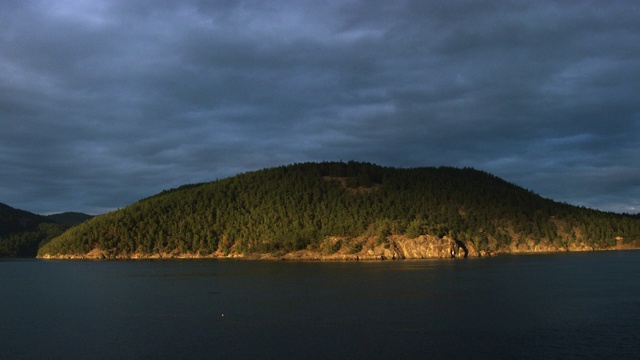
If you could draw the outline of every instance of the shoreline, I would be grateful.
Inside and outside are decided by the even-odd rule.
[[[472,242],[457,240],[448,236],[440,237],[429,235],[422,235],[416,238],[409,238],[404,235],[391,235],[380,241],[374,236],[346,237],[328,237],[314,247],[290,252],[251,253],[247,254],[234,251],[218,251],[205,254],[194,252],[175,250],[150,254],[142,252],[122,253],[95,248],[85,254],[44,254],[35,257],[41,259],[66,260],[100,260],[189,259],[230,259],[250,261],[377,261],[412,259],[449,259],[490,257],[511,254],[532,254],[570,252],[636,250],[640,249],[636,243],[623,243],[621,238],[614,246],[603,248],[595,248],[582,242],[573,243],[562,246],[547,241],[535,242],[526,242],[499,247],[489,251],[484,249],[478,250]]]
[[[426,260],[445,260],[476,259],[503,256],[514,256],[543,255],[563,253],[573,253],[619,251],[640,251],[640,247],[628,246],[617,246],[612,248],[600,249],[585,249],[546,251],[527,251],[497,252],[480,256],[450,257],[397,257],[387,258],[383,256],[366,256],[355,254],[337,254],[325,255],[305,250],[278,255],[271,253],[241,255],[243,254],[211,254],[205,255],[188,253],[178,254],[157,254],[147,255],[139,254],[108,256],[96,256],[96,254],[73,254],[36,256],[35,259],[45,260],[96,261],[122,261],[175,260],[210,260],[265,261],[310,262],[357,262],[362,261],[367,262],[398,261],[409,260],[413,261]]]

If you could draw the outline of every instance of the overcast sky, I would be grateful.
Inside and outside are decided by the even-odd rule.
[[[486,171],[554,200],[610,211],[637,213],[640,209],[640,3],[636,1],[342,1],[144,1],[18,0],[0,2],[0,203],[42,214],[71,211],[99,214],[125,206],[157,192],[183,184],[210,181],[261,168],[310,161],[357,160],[398,167],[439,166],[472,167]]]

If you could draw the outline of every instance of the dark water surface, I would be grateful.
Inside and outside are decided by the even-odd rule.
[[[517,256],[459,260],[372,262],[252,262],[207,260],[163,261],[68,261],[0,260],[0,359],[162,359],[283,358],[306,359],[326,358],[517,359],[640,359],[640,251],[626,251]]]

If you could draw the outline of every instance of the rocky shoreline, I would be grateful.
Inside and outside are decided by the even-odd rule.
[[[446,236],[442,238],[426,235],[411,239],[404,236],[390,236],[382,241],[372,237],[347,238],[331,237],[324,240],[317,249],[307,249],[284,253],[261,253],[245,254],[233,252],[217,252],[210,254],[182,253],[178,252],[146,254],[142,253],[111,253],[99,249],[95,249],[85,254],[45,254],[37,257],[41,259],[60,260],[133,260],[156,259],[225,259],[279,261],[368,261],[426,259],[445,259],[466,258],[494,256],[504,254],[526,254],[610,250],[635,250],[640,248],[620,242],[615,246],[610,248],[596,249],[584,244],[572,245],[564,248],[543,242],[527,242],[489,252],[482,250],[478,251],[472,243],[456,240]]]

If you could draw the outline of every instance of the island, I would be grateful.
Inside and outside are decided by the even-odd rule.
[[[554,201],[480,170],[469,168],[437,167],[402,168],[386,167],[364,162],[339,162],[300,163],[243,173],[229,178],[167,190],[118,210],[92,218],[73,227],[40,247],[37,256],[44,259],[136,259],[159,258],[212,258],[310,260],[367,260],[477,257],[511,253],[632,249],[640,246],[640,219],[639,215],[604,212]]]

